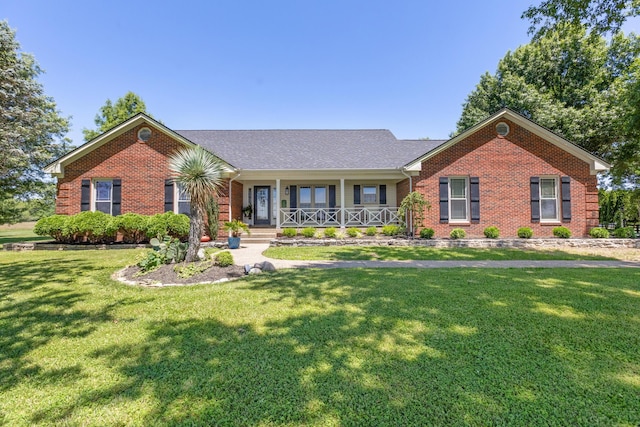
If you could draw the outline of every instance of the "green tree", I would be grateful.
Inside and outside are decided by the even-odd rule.
[[[222,175],[224,168],[222,161],[212,154],[201,147],[197,146],[176,152],[169,159],[169,167],[175,177],[175,182],[181,185],[190,197],[190,216],[189,245],[186,257],[187,262],[197,261],[197,255],[204,229],[204,217],[211,199],[217,197],[219,189],[223,183]]]
[[[0,223],[13,222],[20,218],[16,209],[18,196],[24,200],[37,195],[44,186],[42,168],[53,159],[61,155],[70,148],[68,139],[63,138],[69,127],[69,119],[61,116],[53,99],[45,94],[42,84],[36,80],[43,72],[33,56],[21,51],[14,32],[5,21],[0,21],[0,151],[2,155],[0,162]]]
[[[640,41],[634,34],[627,37],[619,33],[608,42],[602,37],[588,36],[584,27],[569,27],[559,31],[549,32],[539,40],[520,47],[513,52],[509,52],[500,60],[495,74],[484,73],[479,83],[466,100],[457,128],[459,133],[503,107],[512,109],[584,148],[611,161],[615,160],[616,153],[626,146],[628,132],[623,125],[624,118],[628,116],[628,107],[619,99],[628,91],[630,74],[640,50]]]
[[[556,29],[559,24],[585,25],[595,34],[615,33],[619,31],[622,25],[628,17],[640,15],[640,0],[544,0],[537,6],[531,6],[523,13],[522,18],[527,19],[532,23],[529,32],[539,38]]]
[[[97,128],[94,130],[83,128],[83,133],[85,142],[90,140],[96,137],[133,116],[141,112],[149,115],[146,111],[146,106],[143,100],[135,93],[130,91],[120,98],[113,104],[109,98],[104,105],[100,109],[100,113],[96,115],[94,121]]]

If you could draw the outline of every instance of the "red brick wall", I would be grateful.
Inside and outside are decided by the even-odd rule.
[[[409,193],[411,191],[410,186],[409,180],[408,178],[402,181],[401,181],[396,184],[396,206],[400,206],[400,205],[402,201]]]
[[[494,123],[489,124],[464,140],[424,162],[419,177],[414,178],[415,191],[421,191],[432,206],[427,213],[425,225],[434,229],[437,237],[447,237],[452,229],[458,227],[465,229],[468,237],[483,237],[483,228],[493,225],[500,229],[502,237],[516,237],[517,228],[525,226],[532,227],[535,237],[552,237],[552,228],[561,225],[568,227],[575,237],[586,236],[591,227],[597,226],[598,221],[597,178],[591,175],[588,164],[530,132],[506,120],[501,120],[509,124],[510,132],[505,138],[497,136]],[[541,175],[569,176],[571,180],[571,195],[572,217],[571,222],[548,224],[531,222],[529,177]],[[450,176],[479,176],[480,202],[480,222],[476,224],[441,224],[439,218],[439,178]]]
[[[141,125],[124,133],[76,161],[65,166],[65,177],[58,179],[56,213],[70,215],[80,212],[81,194],[81,181],[85,179],[106,178],[122,179],[121,213],[133,212],[148,215],[164,213],[164,181],[171,176],[168,166],[168,157],[177,150],[183,148],[182,144],[157,130],[152,130],[152,135],[147,143],[137,141],[138,130],[145,125]],[[221,229],[223,221],[228,221],[229,203],[229,185],[227,179],[220,190],[219,200]],[[238,191],[233,202],[235,212],[241,212],[242,184],[233,182],[234,191]],[[240,208],[235,207],[239,204]]]

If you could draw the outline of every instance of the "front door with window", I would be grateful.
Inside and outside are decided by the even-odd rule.
[[[255,208],[254,215],[254,225],[271,225],[271,207],[270,186],[254,186],[254,204]]]

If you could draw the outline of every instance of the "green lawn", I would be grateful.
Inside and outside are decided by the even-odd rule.
[[[216,285],[147,289],[122,285],[109,279],[114,270],[135,258],[135,250],[62,252],[0,253],[0,425],[236,425],[259,426],[406,425],[637,426],[640,421],[640,272],[633,269],[431,269],[380,269],[284,271]]]
[[[0,250],[4,244],[17,242],[34,241],[52,240],[52,238],[48,236],[39,236],[33,233],[33,223],[26,223],[22,224],[17,224],[9,226],[0,226]]]
[[[453,248],[434,248],[414,246],[404,247],[376,246],[367,247],[353,246],[318,246],[314,247],[269,247],[265,253],[266,256],[277,259],[298,260],[468,260],[600,260],[615,259],[602,256],[570,253],[558,250],[534,250],[501,248],[497,249]]]

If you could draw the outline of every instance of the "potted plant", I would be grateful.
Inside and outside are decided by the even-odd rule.
[[[242,212],[244,217],[247,218],[251,218],[253,214],[253,208],[251,204],[248,205],[242,208]]]
[[[231,236],[228,239],[228,243],[229,249],[235,249],[239,248],[240,244],[240,237],[243,232],[247,232],[248,235],[250,232],[248,225],[237,219],[233,219],[233,220],[229,222],[225,222],[224,227],[225,231],[231,232]]]

